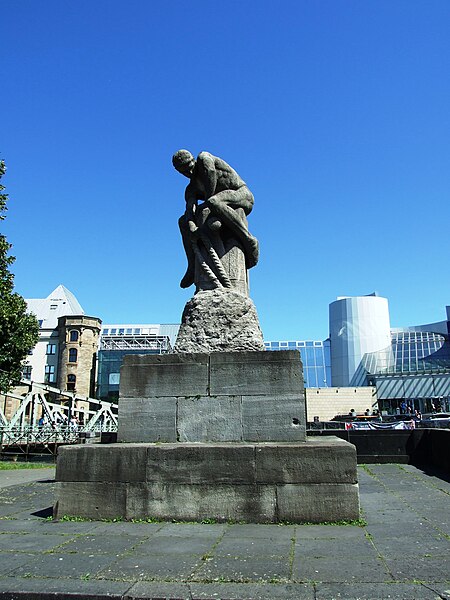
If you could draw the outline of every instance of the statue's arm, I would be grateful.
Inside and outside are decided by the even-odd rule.
[[[191,182],[186,188],[185,193],[186,208],[185,213],[187,221],[188,220],[194,221],[194,217],[197,205],[198,199],[196,191],[194,186]]]
[[[209,152],[201,152],[197,159],[197,168],[202,180],[205,191],[205,199],[211,198],[215,193],[217,183],[218,175],[215,163],[215,159]]]

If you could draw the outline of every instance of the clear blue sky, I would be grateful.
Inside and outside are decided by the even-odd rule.
[[[390,300],[391,326],[405,326],[443,320],[450,297],[449,257],[450,185],[450,4],[447,0],[353,0],[219,1],[83,0],[3,0],[0,14],[1,78],[0,156],[7,162],[8,174],[2,179],[10,195],[8,218],[1,225],[13,247],[16,290],[26,297],[45,297],[61,282],[75,294],[86,311],[108,322],[178,322],[185,303],[194,291],[178,288],[186,263],[176,220],[184,210],[183,190],[187,182],[171,165],[171,156],[178,148],[210,152],[227,160],[247,182],[255,197],[255,208],[249,219],[250,231],[260,239],[261,261],[251,272],[251,291],[266,339],[324,339],[328,334],[328,305],[339,295],[364,295],[375,290]]]

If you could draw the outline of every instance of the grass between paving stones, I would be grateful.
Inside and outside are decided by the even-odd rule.
[[[6,470],[29,469],[35,469],[50,468],[54,468],[54,464],[44,463],[30,463],[12,462],[0,461],[0,470]]]
[[[221,521],[213,519],[206,519],[199,521],[165,520],[151,517],[139,519],[135,519],[127,520],[121,517],[117,517],[109,519],[94,519],[71,515],[64,515],[57,520],[64,522],[86,522],[97,521],[109,523],[118,523],[127,522],[135,524],[160,523],[170,523],[183,525],[192,524],[217,524],[240,525],[249,524],[244,521],[235,521],[233,520]],[[362,516],[358,519],[350,520],[341,520],[317,522],[308,522],[296,523],[292,522],[266,523],[267,524],[281,527],[294,525],[299,526],[308,526],[313,525],[320,526],[324,525],[329,526],[354,526],[363,527],[367,526],[367,522]],[[53,517],[48,517],[47,520],[53,520]]]

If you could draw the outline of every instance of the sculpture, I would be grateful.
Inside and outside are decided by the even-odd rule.
[[[187,150],[180,150],[174,154],[172,161],[175,169],[191,180],[185,191],[186,210],[179,220],[179,225],[188,262],[187,270],[180,284],[184,289],[195,283],[198,290],[221,288],[242,288],[239,284],[239,276],[227,269],[226,258],[232,248],[238,247],[242,253],[245,263],[243,267],[244,272],[258,263],[259,248],[257,239],[249,233],[246,218],[253,208],[254,200],[253,195],[246,184],[233,168],[220,158],[206,152],[201,152],[197,159]],[[237,270],[236,259],[232,261],[232,270]],[[199,206],[198,201],[204,201]]]
[[[185,189],[186,210],[178,221],[188,262],[187,270],[180,284],[184,289],[195,283],[196,288],[194,297],[187,302],[183,312],[180,329],[174,349],[175,353],[227,352],[234,351],[264,350],[263,339],[255,306],[248,295],[248,270],[257,264],[259,256],[258,240],[248,232],[247,217],[253,208],[254,200],[253,195],[241,177],[225,161],[207,152],[201,152],[196,160],[188,150],[180,150],[174,154],[172,161],[175,169],[191,180]]]

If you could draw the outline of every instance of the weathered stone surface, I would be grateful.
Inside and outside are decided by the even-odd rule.
[[[147,482],[193,484],[213,484],[232,483],[238,485],[255,483],[255,445],[233,444],[163,444],[161,445],[148,445],[147,468],[145,479]]]
[[[77,516],[85,518],[90,518],[98,520],[122,517],[126,516],[126,491],[129,484],[118,481],[110,482],[76,481],[74,482],[65,481],[57,483],[56,494],[57,500],[54,509],[54,517],[60,520],[64,515]]]
[[[151,356],[132,355],[126,358],[120,390],[118,440],[122,442],[156,442],[287,441],[303,441],[306,436],[302,367],[299,351],[266,352],[262,350],[245,352]],[[132,398],[129,386],[135,391],[155,390],[163,395]]]
[[[242,440],[249,442],[278,441],[282,442],[291,441],[304,441],[306,437],[306,425],[304,403],[303,397],[281,396],[242,396]]]
[[[291,351],[267,352],[234,352],[212,353],[210,357],[210,395],[233,394],[254,395],[258,396],[271,395],[274,399],[281,395],[290,394],[303,394],[304,388],[302,366],[300,354],[296,349]]]
[[[177,441],[176,417],[177,411],[177,398],[163,397],[161,398],[121,398],[119,405],[119,417],[118,442],[173,442]]]
[[[359,518],[359,497],[358,484],[349,484],[323,483],[321,484],[286,484],[277,486],[278,517],[279,521],[300,522],[332,522],[342,520],[351,520]]]
[[[198,292],[186,305],[182,317],[182,321],[175,346],[175,352],[179,353],[194,352],[230,352],[252,350],[264,350],[263,338],[254,304],[248,297],[231,290],[216,289]]]
[[[58,451],[58,456],[56,474],[56,481],[114,482],[144,481],[146,476],[147,446],[140,444],[133,444],[121,445],[117,444],[105,445],[96,445],[83,445],[80,452],[80,446],[61,446]]]
[[[358,518],[358,486],[353,481],[350,464],[331,473],[334,463],[331,452],[342,452],[344,461],[351,461],[351,444],[329,437],[323,439],[290,444],[245,444],[241,443],[195,444],[114,444],[94,447],[80,446],[62,450],[58,460],[58,499],[57,516],[68,514],[98,519],[115,517],[132,518],[156,517],[162,519],[199,520],[206,519],[231,520],[244,520],[249,522],[306,521],[316,522]],[[315,482],[311,483],[311,470],[315,471]],[[102,481],[100,464],[104,464]],[[91,460],[96,449],[99,455]],[[131,472],[126,474],[127,461]]]
[[[257,483],[330,483],[345,483],[352,484],[357,483],[356,456],[356,449],[352,444],[331,435],[324,438],[310,436],[302,446],[295,444],[272,444],[256,446],[256,479]]]
[[[153,517],[166,520],[174,519],[178,520],[197,521],[213,518],[218,521],[239,520],[258,522],[273,522],[275,518],[276,502],[275,486],[271,486],[210,484],[198,485],[171,483],[149,483],[140,485],[128,484],[126,519]]]
[[[120,391],[120,398],[130,397],[135,398],[143,397],[186,396],[207,395],[208,391],[208,375],[209,359],[208,355],[199,353],[194,354],[184,354],[146,355],[129,355],[125,356],[121,372]]]
[[[178,398],[177,422],[178,442],[207,442],[238,441],[242,440],[241,401],[241,396],[204,396],[198,397]]]

